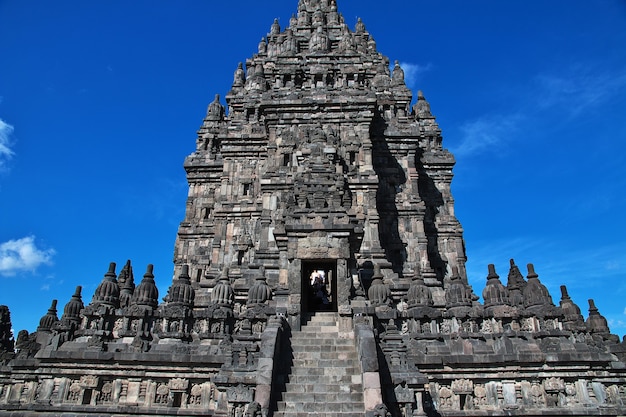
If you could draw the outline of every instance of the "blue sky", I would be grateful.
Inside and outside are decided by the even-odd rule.
[[[0,0],[0,303],[10,306],[14,328],[33,331],[55,297],[61,309],[78,285],[83,285],[83,299],[88,302],[111,261],[121,264],[131,258],[137,281],[151,262],[162,297],[171,283],[173,248],[178,224],[183,218],[187,187],[182,161],[195,147],[195,133],[215,93],[226,96],[238,63],[252,55],[276,16],[284,27],[297,7],[297,0],[217,2],[199,1],[86,1]],[[626,334],[626,2],[619,0],[508,0],[402,1],[338,0],[338,7],[352,27],[360,16],[383,54],[402,63],[414,93],[423,90],[443,131],[444,145],[458,157],[453,186],[457,216],[464,225],[470,284],[481,294],[490,262],[505,282],[510,257],[523,269],[531,261],[558,304],[562,283],[587,316],[587,298],[593,298],[615,334]]]

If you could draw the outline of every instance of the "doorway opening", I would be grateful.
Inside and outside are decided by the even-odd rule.
[[[336,261],[319,260],[317,261],[302,261],[302,294],[303,312],[310,314],[320,311],[337,312],[337,286]]]

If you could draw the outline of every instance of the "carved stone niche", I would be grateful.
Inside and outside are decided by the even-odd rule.
[[[189,382],[187,379],[179,378],[175,378],[170,380],[168,384],[169,390],[169,399],[168,403],[175,407],[179,407],[187,402],[187,396],[186,396],[189,384]]]
[[[439,401],[439,405],[442,410],[459,410],[458,404],[456,400],[457,397],[451,389],[445,386],[443,386],[438,389],[437,396]]]
[[[186,379],[180,378],[174,378],[169,381],[169,386],[170,390],[175,391],[186,391],[190,382]]]
[[[202,406],[203,392],[203,386],[199,384],[194,384],[191,389],[190,394],[188,400],[188,406],[191,408],[198,408]]]
[[[238,385],[233,387],[229,387],[227,390],[227,397],[229,403],[243,403],[247,404],[252,402],[254,394],[253,390],[249,387],[243,384]]]
[[[97,376],[91,375],[82,375],[80,381],[80,385],[85,389],[94,389],[98,387],[99,383],[99,379]]]
[[[460,410],[465,410],[474,408],[474,404],[473,402],[472,395],[474,391],[474,385],[472,380],[466,379],[460,379],[452,381],[451,385],[451,389],[458,399],[458,404],[454,404]]]
[[[458,379],[460,380],[456,380],[452,381],[451,387],[452,391],[456,394],[472,394],[474,390],[473,383],[471,380],[467,379]]]
[[[561,378],[552,377],[547,379],[543,381],[543,386],[545,393],[546,405],[550,408],[555,407],[559,407],[567,403],[565,392],[566,388],[565,383]]]
[[[554,392],[564,392],[565,390],[565,382],[560,378],[553,377],[545,380],[543,386],[544,384],[544,390],[549,393]]]

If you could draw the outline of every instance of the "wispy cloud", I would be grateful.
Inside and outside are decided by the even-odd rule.
[[[54,249],[41,249],[37,247],[34,236],[30,236],[19,239],[8,241],[0,244],[0,275],[5,276],[13,276],[20,272],[31,271],[36,270],[39,266],[52,263],[52,259],[55,253]]]
[[[11,136],[14,129],[13,126],[0,119],[0,170],[6,169],[7,162],[13,157],[14,153],[11,147],[12,145]]]
[[[605,103],[613,97],[621,94],[626,88],[626,69],[612,72],[600,71],[590,66],[577,65],[570,68],[563,74],[541,74],[536,77],[538,92],[536,96],[536,103],[542,109],[557,109],[571,117],[578,116],[586,110],[593,108]]]
[[[520,139],[521,123],[536,125],[547,117],[553,119],[557,113],[559,119],[567,120],[604,105],[612,99],[626,94],[626,68],[613,71],[599,71],[597,66],[580,64],[572,66],[560,72],[546,72],[535,76],[528,80],[522,93],[518,94],[508,112],[490,113],[464,123],[460,128],[461,132],[460,145],[451,149],[457,156],[464,157],[495,151],[499,153],[506,144]]]
[[[401,62],[400,67],[404,70],[405,76],[405,83],[410,89],[414,89],[424,73],[430,71],[432,68],[432,64],[429,63],[425,65],[415,64],[411,63]]]
[[[467,122],[461,126],[462,138],[460,144],[452,150],[454,154],[461,157],[479,153],[492,152],[500,152],[503,148],[512,138],[518,132],[523,116],[519,114],[512,114],[510,115],[497,115],[485,116],[481,118]]]

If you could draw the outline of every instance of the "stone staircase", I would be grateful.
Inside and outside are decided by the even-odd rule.
[[[294,332],[291,338],[291,346],[293,354],[293,362],[281,401],[277,401],[277,411],[273,412],[273,417],[304,417],[308,416],[323,417],[360,417],[365,416],[363,396],[362,376],[353,334],[340,336],[337,323],[338,319],[337,313],[318,313],[298,332]]]

